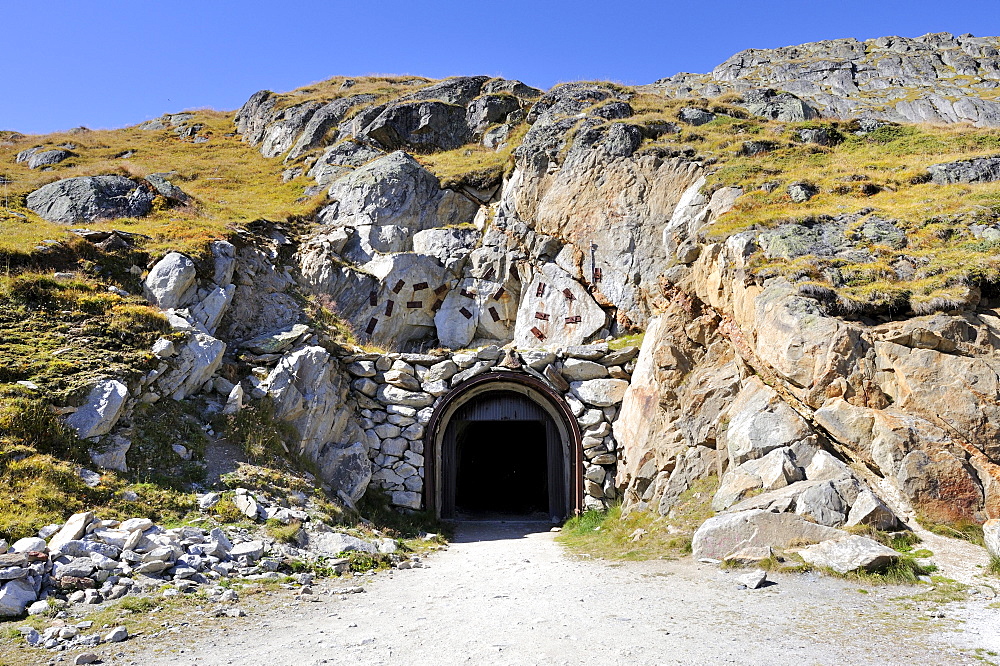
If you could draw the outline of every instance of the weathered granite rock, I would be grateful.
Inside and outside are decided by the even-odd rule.
[[[50,551],[57,551],[65,544],[70,541],[77,540],[84,535],[89,524],[94,520],[94,516],[93,512],[82,512],[73,515],[50,540],[48,546]]]
[[[416,232],[434,227],[471,222],[476,209],[474,204],[452,191],[441,189],[437,178],[404,152],[398,151],[369,163],[331,184],[329,195],[332,203],[320,212],[318,220],[327,225],[353,227],[357,232],[348,242],[343,252],[346,257],[360,264],[366,263],[377,253],[400,252],[412,249],[412,237]]]
[[[731,464],[735,466],[749,460],[762,457],[774,449],[793,445],[799,442],[815,440],[815,436],[805,420],[787,405],[776,393],[757,378],[751,378],[737,397],[729,411],[731,420],[725,436]]]
[[[82,439],[97,437],[108,433],[118,421],[128,395],[127,387],[119,381],[111,379],[106,379],[97,383],[89,393],[84,404],[75,412],[69,415],[66,420],[67,425],[73,428]]]
[[[846,536],[844,531],[815,524],[793,514],[771,512],[760,510],[749,510],[736,513],[720,514],[709,519],[698,528],[692,540],[693,555],[696,560],[705,557],[722,560],[730,554],[746,548],[769,547],[776,549],[784,549],[807,542],[819,542]]]
[[[435,151],[455,149],[467,143],[471,134],[466,121],[466,109],[462,106],[439,100],[419,101],[414,100],[391,104],[366,126],[361,133],[374,140],[386,150],[408,149],[422,151]]]
[[[932,165],[928,167],[932,182],[940,185],[958,183],[971,183],[992,182],[1000,179],[1000,157],[987,157]]]
[[[899,559],[899,553],[867,537],[855,535],[829,540],[801,549],[799,553],[806,562],[815,566],[830,569],[842,574],[860,570],[874,572],[883,569]]]
[[[108,175],[69,178],[48,184],[29,194],[26,201],[28,208],[48,221],[69,224],[127,217],[142,217],[149,213],[152,207],[153,193],[128,178]]]
[[[706,75],[682,73],[656,82],[649,87],[659,93],[683,98],[714,97],[735,92],[744,98],[747,108],[760,112],[762,86],[773,87],[795,95],[784,102],[779,95],[763,100],[763,116],[801,121],[812,108],[827,118],[855,118],[938,123],[970,122],[979,126],[996,126],[1000,121],[1000,106],[991,98],[984,98],[980,81],[995,82],[998,70],[998,39],[939,33],[913,38],[891,36],[868,40],[838,39],[772,49],[749,49],[736,54]]]
[[[68,150],[56,149],[51,149],[34,152],[26,160],[27,166],[31,169],[35,169],[46,166],[51,166],[59,163],[76,155]]]
[[[585,342],[606,326],[607,316],[589,293],[574,279],[554,263],[547,263],[535,274],[522,292],[514,333],[514,344],[524,348],[559,345],[577,345]],[[536,312],[545,315],[544,319],[536,317]],[[531,330],[537,329],[542,337]]]
[[[374,554],[378,552],[377,547],[371,543],[350,535],[339,532],[305,530],[300,533],[305,545],[314,551],[333,557],[350,551]]]
[[[193,298],[196,278],[196,268],[194,262],[186,256],[177,252],[170,252],[154,265],[147,276],[143,284],[144,294],[150,302],[165,310],[181,307],[189,304]]]
[[[322,453],[329,444],[339,442],[347,425],[348,413],[344,405],[348,381],[336,371],[329,352],[319,346],[310,346],[291,352],[282,358],[259,387],[274,400],[275,416],[293,425],[298,436],[296,444],[297,452],[322,465]],[[335,462],[331,461],[330,472],[336,468]]]
[[[1000,519],[989,519],[983,525],[984,539],[987,550],[992,556],[1000,557]]]
[[[627,381],[616,379],[593,379],[593,380],[570,383],[570,389],[576,397],[586,404],[598,407],[608,407],[620,404],[629,385]]]
[[[224,342],[204,333],[192,333],[182,345],[178,354],[172,361],[172,367],[158,379],[156,385],[162,394],[169,395],[176,400],[181,400],[202,387],[220,366],[226,347]]]
[[[21,615],[29,604],[35,601],[37,597],[35,590],[31,583],[24,579],[5,582],[0,589],[0,617],[15,617]]]
[[[100,443],[99,448],[92,448],[88,452],[91,461],[100,468],[124,472],[128,471],[127,461],[126,457],[132,443],[129,437],[122,435],[116,435]]]

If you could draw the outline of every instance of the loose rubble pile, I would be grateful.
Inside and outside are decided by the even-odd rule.
[[[245,489],[239,489],[233,500],[245,515],[252,518],[305,521],[293,545],[278,543],[268,536],[243,529],[214,527],[208,530],[192,526],[164,529],[143,517],[123,521],[98,519],[91,511],[74,515],[63,526],[52,525],[40,530],[39,536],[23,538],[9,545],[0,539],[0,617],[47,614],[71,604],[98,604],[130,595],[157,593],[168,596],[204,590],[210,600],[224,603],[238,600],[236,593],[220,585],[225,579],[284,581],[290,574],[292,563],[314,564],[337,575],[348,571],[351,565],[346,553],[355,552],[384,557],[399,569],[422,566],[419,558],[400,555],[397,541],[387,537],[373,542],[336,530],[300,511],[270,506]],[[70,642],[75,646],[92,645],[113,639],[96,634],[84,635],[67,626],[56,632],[26,634],[29,644],[52,648]],[[200,497],[202,507],[212,507],[221,497],[213,492]],[[310,585],[314,575],[301,573],[292,576],[300,585]],[[120,633],[111,632],[122,640]]]

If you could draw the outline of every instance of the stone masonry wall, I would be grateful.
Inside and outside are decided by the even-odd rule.
[[[424,442],[425,428],[445,393],[472,377],[500,370],[526,373],[546,383],[564,398],[576,417],[583,439],[585,508],[600,508],[618,496],[614,483],[619,448],[611,431],[631,375],[637,351],[634,347],[613,351],[603,343],[552,350],[505,350],[492,346],[475,351],[434,354],[378,353],[354,354],[341,359],[352,378],[350,399],[357,404],[360,428],[372,465],[372,482],[389,492],[393,505],[411,509],[422,509],[425,468],[425,455],[429,455],[430,442]]]

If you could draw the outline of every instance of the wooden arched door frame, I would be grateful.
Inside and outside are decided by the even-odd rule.
[[[440,517],[443,503],[442,457],[445,434],[452,416],[464,405],[475,398],[488,393],[502,391],[514,392],[525,396],[543,408],[553,420],[559,432],[567,471],[566,488],[566,518],[579,513],[583,506],[583,474],[582,437],[577,420],[563,397],[543,381],[522,373],[506,371],[491,371],[466,380],[446,393],[438,403],[425,430],[425,454],[424,505],[427,510],[433,511],[435,516]]]

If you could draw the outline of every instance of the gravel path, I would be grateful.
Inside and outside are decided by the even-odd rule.
[[[754,591],[737,589],[738,572],[730,573],[689,560],[621,564],[568,557],[545,526],[531,523],[462,523],[449,550],[429,557],[425,568],[382,574],[368,581],[365,594],[324,597],[321,603],[287,602],[271,610],[250,609],[251,616],[227,623],[228,629],[203,630],[170,645],[152,644],[126,662],[146,664],[410,664],[745,664],[980,664],[975,650],[1000,652],[1000,613],[986,600],[947,605],[944,618],[929,618],[927,610],[939,606],[910,598],[925,588],[881,587],[859,592],[859,583],[810,574],[775,575],[776,584]]]

